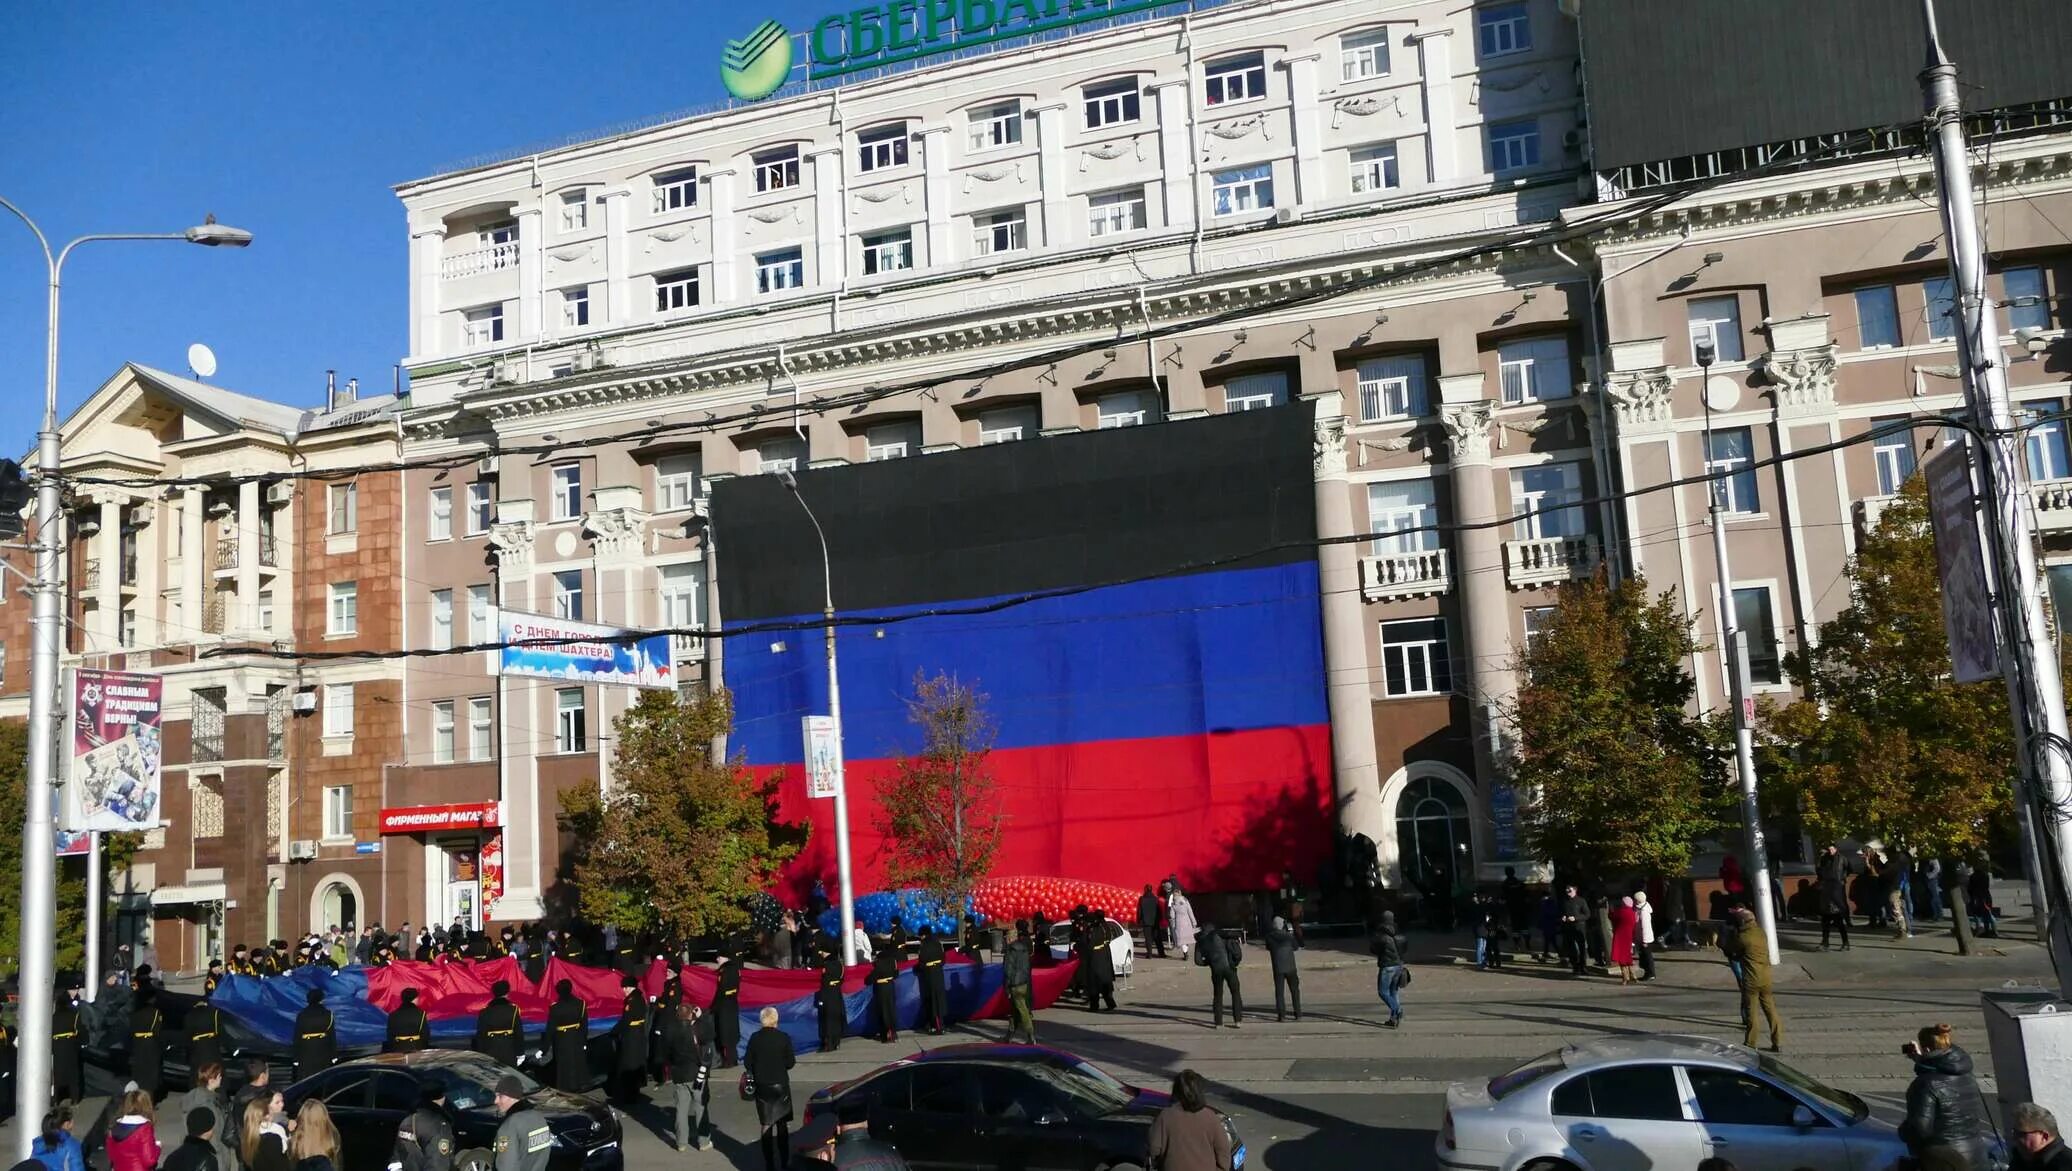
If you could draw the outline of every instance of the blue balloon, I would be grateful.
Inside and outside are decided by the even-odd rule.
[[[939,936],[952,936],[965,915],[977,915],[970,897],[964,899],[961,913],[945,904],[932,893],[918,888],[907,888],[897,891],[877,891],[857,897],[854,902],[855,919],[871,935],[889,934],[893,918],[897,917],[910,935],[917,934],[922,926],[928,926]],[[840,920],[839,908],[831,908],[819,917],[818,924],[826,934],[839,934]]]

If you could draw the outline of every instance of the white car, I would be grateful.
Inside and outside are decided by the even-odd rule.
[[[1111,931],[1109,947],[1116,977],[1122,979],[1129,977],[1133,972],[1135,942],[1132,934],[1113,918],[1107,918]],[[1068,920],[1050,924],[1048,941],[1052,958],[1060,962],[1072,958],[1072,925]]]
[[[1450,1088],[1435,1150],[1441,1168],[1455,1171],[1683,1171],[1712,1156],[1728,1159],[1740,1171],[1889,1171],[1908,1151],[1892,1125],[1873,1118],[1864,1102],[1746,1047],[1695,1036],[1645,1035],[1594,1040],[1547,1054],[1485,1083],[1455,1083]]]

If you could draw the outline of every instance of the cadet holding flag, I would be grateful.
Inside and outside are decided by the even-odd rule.
[[[573,1093],[584,1093],[591,1078],[587,1060],[587,1012],[584,1003],[574,995],[571,981],[564,979],[557,984],[558,999],[550,1008],[547,1020],[547,1037],[551,1047],[553,1085],[558,1089]]]
[[[402,991],[399,1007],[388,1015],[386,1037],[383,1051],[390,1053],[406,1053],[420,1051],[427,1047],[429,1034],[428,1015],[417,1004],[419,989],[407,988]]]
[[[923,1017],[929,1022],[931,1034],[939,1036],[944,1032],[946,1013],[946,998],[944,982],[944,949],[930,924],[921,926],[917,968],[920,979]]]
[[[307,1005],[296,1017],[293,1057],[295,1079],[299,1081],[331,1066],[336,1061],[337,1049],[334,1018],[331,1012],[323,1007],[324,993],[322,989],[311,989],[307,997]]]
[[[492,999],[479,1013],[472,1048],[506,1066],[517,1066],[524,1042],[523,1022],[520,1012],[508,998],[511,989],[508,981],[497,980],[492,987]]]
[[[843,987],[845,972],[839,951],[829,950],[824,952],[819,986],[816,993],[821,1050],[825,1052],[834,1052],[838,1049],[846,1027],[846,1005]]]

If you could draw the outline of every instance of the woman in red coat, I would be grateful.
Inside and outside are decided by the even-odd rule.
[[[148,1092],[132,1089],[124,1097],[121,1113],[109,1129],[106,1147],[111,1171],[154,1171],[160,1160],[161,1150],[155,1134],[152,1102]]]
[[[1618,969],[1622,984],[1634,984],[1635,942],[1638,919],[1634,901],[1630,896],[1622,899],[1620,904],[1610,910],[1609,915],[1612,927],[1611,962]]]

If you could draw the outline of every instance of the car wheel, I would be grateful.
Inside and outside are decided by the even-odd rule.
[[[494,1165],[493,1155],[487,1150],[476,1149],[462,1152],[455,1158],[453,1165],[456,1171],[491,1171]]]
[[[1137,1164],[1125,1163],[1110,1164],[1104,1171],[1143,1171]]]
[[[1540,1159],[1527,1164],[1521,1171],[1578,1171],[1570,1164],[1560,1159]]]

